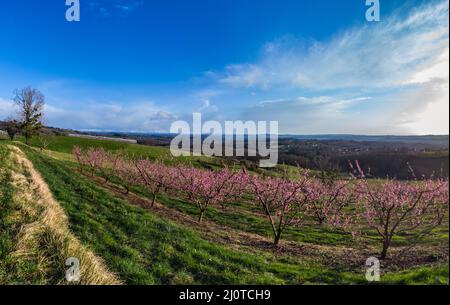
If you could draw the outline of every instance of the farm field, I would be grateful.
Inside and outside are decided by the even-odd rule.
[[[57,152],[66,157],[66,159],[72,159],[72,150],[75,145],[84,149],[91,148],[98,148],[100,147],[108,151],[123,152],[134,157],[143,157],[153,159],[171,160],[172,158],[169,150],[161,147],[153,147],[135,144],[105,140],[94,139],[64,136],[53,136],[48,142],[47,150],[53,152]],[[29,141],[31,146],[39,148],[41,145],[38,138],[33,138]],[[205,157],[191,158],[185,158],[181,157],[180,160],[203,160],[210,159]],[[24,138],[19,136],[18,140],[24,143]]]
[[[198,224],[196,207],[184,199],[170,194],[158,194],[155,206],[149,206],[152,196],[145,187],[133,186],[128,194],[122,189],[120,179],[114,178],[106,184],[98,174],[91,176],[80,171],[71,153],[75,144],[85,149],[95,147],[117,152],[123,150],[144,157],[164,160],[169,155],[167,149],[99,140],[58,137],[44,150],[27,146],[18,142],[0,141],[0,174],[1,224],[0,283],[59,283],[64,276],[65,266],[52,251],[35,251],[29,254],[30,260],[17,255],[16,241],[21,238],[20,227],[38,221],[32,217],[23,217],[18,220],[11,215],[26,208],[15,202],[18,194],[24,191],[21,185],[15,185],[13,177],[20,174],[33,180],[26,170],[17,165],[17,155],[29,160],[40,175],[57,203],[67,218],[67,230],[82,250],[90,253],[88,261],[97,263],[111,275],[105,283],[136,284],[367,284],[365,277],[365,259],[380,252],[376,233],[369,229],[365,232],[367,236],[364,242],[355,242],[350,233],[332,227],[317,225],[311,220],[299,227],[288,226],[278,247],[272,246],[271,227],[257,206],[238,201],[232,202],[223,208],[216,205],[208,207],[204,221]],[[392,244],[392,255],[382,262],[381,284],[448,284],[448,215],[443,224],[434,230],[412,249],[406,252],[408,232],[395,237]],[[56,247],[51,238],[41,238],[41,248]],[[63,246],[54,253],[66,254]],[[220,165],[212,159],[211,164]],[[22,270],[35,270],[28,273]]]

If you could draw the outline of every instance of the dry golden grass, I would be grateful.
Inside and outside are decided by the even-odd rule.
[[[92,252],[84,247],[69,229],[69,223],[66,215],[59,203],[55,200],[46,183],[20,149],[14,146],[10,146],[15,164],[13,172],[13,183],[17,190],[14,200],[19,207],[17,217],[33,221],[22,226],[18,235],[16,247],[13,257],[18,260],[34,260],[38,262],[39,271],[46,275],[51,284],[67,284],[64,275],[60,272],[68,268],[65,264],[65,260],[70,257],[79,258],[81,278],[79,284],[92,285],[113,285],[122,284],[115,274],[109,271],[103,261]]]

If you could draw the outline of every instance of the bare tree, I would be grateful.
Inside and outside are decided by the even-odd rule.
[[[19,124],[21,132],[25,138],[26,144],[29,144],[29,140],[33,135],[38,134],[43,125],[42,121],[43,119],[43,109],[45,102],[45,97],[39,90],[28,87],[21,90],[17,90],[13,93],[15,94],[14,101],[19,108],[19,115],[20,117]]]
[[[5,123],[6,123],[6,131],[11,141],[13,141],[15,137],[19,132],[20,130],[20,126],[18,121],[14,119],[10,118],[8,118]]]

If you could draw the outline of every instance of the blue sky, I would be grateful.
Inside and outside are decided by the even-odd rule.
[[[226,120],[278,120],[281,133],[317,134],[332,133],[385,134],[448,134],[449,116],[448,62],[449,58],[448,23],[448,1],[410,1],[380,0],[382,21],[370,23],[365,20],[365,0],[328,1],[208,0],[81,0],[81,22],[71,23],[65,21],[65,0],[40,1],[2,1],[0,12],[0,120],[14,112],[11,100],[14,89],[30,85],[41,90],[47,97],[46,120],[48,124],[64,128],[131,131],[168,131],[171,123],[178,119],[190,120],[193,112],[202,112],[205,119]]]

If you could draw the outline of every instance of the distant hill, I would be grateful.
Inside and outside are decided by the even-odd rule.
[[[45,126],[42,130],[43,133],[49,135],[59,135],[78,134],[82,134],[78,131],[69,129],[57,128],[58,127]],[[0,130],[5,131],[6,129],[6,122],[2,121],[0,121]]]
[[[279,137],[280,142],[284,142],[292,140],[297,141],[324,141],[331,142],[336,141],[343,142],[365,142],[394,143],[400,146],[404,145],[417,144],[428,147],[439,148],[444,149],[449,147],[449,135],[428,135],[420,136],[416,135],[406,136],[384,135],[344,135],[329,135],[325,134],[321,135],[293,135],[281,134]],[[84,131],[79,133],[95,136],[118,137],[137,140],[141,144],[147,145],[168,146],[172,138],[176,136],[176,134],[164,133],[155,133],[115,132]],[[203,137],[207,136],[205,133]]]
[[[310,140],[327,141],[345,141],[368,142],[386,142],[418,144],[424,144],[435,145],[441,147],[449,147],[449,135],[425,135],[421,136],[415,135],[405,136],[383,135],[280,135],[280,139]]]

